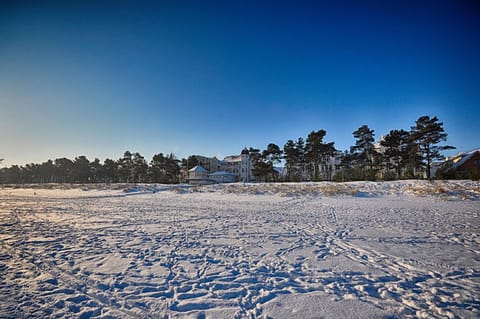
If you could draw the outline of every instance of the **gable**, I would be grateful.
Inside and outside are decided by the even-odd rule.
[[[480,151],[476,151],[466,156],[460,161],[457,164],[457,168],[460,169],[464,169],[476,167],[480,167]]]

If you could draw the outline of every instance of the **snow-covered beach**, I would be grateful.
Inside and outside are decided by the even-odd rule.
[[[480,183],[468,181],[435,182],[421,181],[397,181],[380,183],[225,184],[195,187],[185,185],[155,186],[144,185],[126,190],[99,186],[72,187],[63,185],[31,188],[3,187],[0,194],[0,318],[61,318],[438,318],[479,318],[480,311]]]

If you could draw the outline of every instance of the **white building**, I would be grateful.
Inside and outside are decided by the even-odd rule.
[[[215,157],[208,157],[200,155],[194,155],[200,165],[206,169],[209,173],[215,172],[221,170],[221,160],[220,160]]]
[[[197,165],[188,171],[188,182],[192,184],[209,184],[214,183],[214,181],[208,178],[208,172],[206,169],[199,165]]]
[[[253,166],[252,159],[248,151],[245,147],[239,155],[226,156],[223,160],[219,160],[215,157],[212,158],[199,155],[195,155],[200,164],[198,165],[188,171],[188,176],[187,180],[191,183],[200,184],[212,183],[216,182],[220,183],[231,182],[247,182],[255,180],[252,173]]]
[[[232,173],[238,177],[238,181],[243,182],[249,182],[254,180],[252,172],[253,166],[252,159],[250,155],[248,150],[244,147],[240,155],[227,156],[221,163],[221,169],[228,172]]]
[[[218,171],[210,174],[208,174],[208,178],[216,182],[217,183],[229,183],[234,182],[237,180],[237,176],[236,175],[229,172],[223,171]]]

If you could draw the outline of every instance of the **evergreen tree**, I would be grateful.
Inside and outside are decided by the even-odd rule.
[[[257,181],[265,181],[269,172],[270,171],[268,166],[265,161],[264,155],[265,151],[262,152],[258,149],[251,147],[248,150],[249,154],[252,164],[252,173],[253,175]]]
[[[179,181],[180,169],[179,162],[180,162],[173,153],[170,153],[167,158],[167,175],[169,183],[178,183]]]
[[[252,172],[257,180],[262,180],[267,182],[276,180],[276,172],[274,168],[275,164],[281,161],[282,155],[282,151],[277,144],[270,143],[265,150],[264,149],[261,153],[259,149],[250,148],[249,152],[253,165]]]
[[[162,153],[160,153],[153,156],[149,169],[149,174],[151,181],[155,182],[164,183],[174,183],[178,182],[178,177],[180,172],[179,162],[173,154],[170,154],[166,156]]]
[[[17,165],[13,165],[9,168],[2,168],[0,172],[0,176],[1,176],[0,182],[4,184],[18,184],[23,183],[22,170],[22,168]]]
[[[165,183],[166,177],[166,172],[165,165],[166,167],[165,159],[163,153],[160,153],[153,156],[148,169],[148,174],[151,181],[157,183]]]
[[[268,181],[269,179],[270,174],[272,174],[273,168],[271,161],[270,163],[266,161],[265,160],[263,156],[261,156],[254,162],[252,170],[252,173],[255,177],[257,181]]]
[[[383,156],[385,166],[388,168],[392,163],[395,170],[397,178],[400,179],[402,175],[402,169],[408,160],[408,148],[410,135],[408,131],[402,130],[391,130],[384,138],[380,143],[385,149]]]
[[[252,147],[251,146],[248,150],[249,154],[250,157],[253,163],[254,163],[260,159],[261,155],[261,154],[260,150]]]
[[[266,165],[263,165],[266,173],[271,175],[273,181],[277,180],[275,179],[276,172],[274,168],[274,165],[281,162],[282,156],[282,151],[279,147],[279,146],[273,143],[269,143],[271,144],[268,144],[267,149],[262,152],[262,159],[265,161]]]
[[[319,172],[321,164],[326,164],[328,159],[335,154],[334,142],[328,143],[324,143],[323,140],[327,132],[323,129],[318,131],[312,131],[307,137],[305,148],[305,158],[310,167],[313,172],[313,178],[315,181],[319,180]]]
[[[440,146],[436,144],[446,140],[448,135],[445,132],[443,126],[443,122],[439,122],[437,117],[430,118],[429,116],[421,116],[416,120],[416,125],[411,127],[411,140],[416,147],[417,153],[420,157],[422,163],[426,168],[427,179],[431,179],[431,172],[432,162],[435,160],[441,160],[445,157],[439,152],[446,150],[454,149],[456,147],[450,146]]]
[[[275,164],[275,163],[279,163],[281,161],[283,152],[282,151],[279,147],[279,146],[273,143],[269,143],[266,150],[263,151],[264,157],[269,161]]]
[[[420,177],[418,176],[419,168],[424,168],[423,157],[420,151],[420,148],[412,139],[410,135],[410,140],[407,147],[407,157],[406,166],[409,179],[410,178],[416,178]]]
[[[123,157],[118,160],[118,173],[119,181],[122,182],[132,182],[133,180],[133,163],[132,154],[130,151],[126,151],[123,156]]]
[[[374,170],[379,154],[376,152],[374,144],[374,130],[372,130],[366,125],[360,126],[360,128],[353,132],[354,137],[356,140],[355,146],[351,146],[351,152],[354,156],[356,163],[365,173],[365,178],[370,180],[374,179],[375,175],[375,170]]]
[[[71,183],[73,182],[74,174],[74,164],[70,159],[66,158],[57,158],[54,162],[57,179],[57,182],[63,183],[67,183],[67,182]]]
[[[103,167],[103,177],[105,182],[117,182],[118,180],[118,164],[116,161],[107,158],[104,162]]]
[[[186,159],[182,159],[182,166],[186,168],[186,170],[188,170],[200,164],[196,156],[192,155],[191,155]]]
[[[301,181],[305,180],[306,176],[306,169],[305,146],[304,138],[300,137],[294,142],[293,140],[288,140],[284,147],[283,152],[286,165],[288,179],[291,181]]]
[[[104,173],[103,171],[103,167],[98,158],[95,158],[90,164],[91,180],[89,180],[93,183],[97,183],[103,181],[104,177],[103,178]]]
[[[294,168],[296,164],[296,157],[295,142],[292,140],[288,140],[284,146],[283,151],[285,162],[285,166],[287,171],[287,175],[290,181],[294,178]]]
[[[42,181],[38,181],[36,177],[38,176],[37,170],[37,166],[39,165],[35,164],[31,163],[32,164],[26,164],[24,168],[22,169],[23,181],[25,183],[39,183]]]
[[[340,164],[337,165],[338,170],[335,176],[335,180],[340,182],[349,181],[356,181],[365,180],[367,176],[364,167],[360,166],[357,158],[357,154],[347,150],[343,153]]]
[[[91,175],[90,168],[90,163],[88,159],[84,156],[80,156],[76,157],[73,163],[74,175],[74,181],[77,183],[88,183],[90,180]]]
[[[132,163],[132,169],[133,181],[138,183],[145,182],[147,175],[148,165],[145,159],[140,153],[137,152],[133,154]]]
[[[296,171],[295,176],[296,174],[296,180],[300,181],[304,181],[306,178],[306,168],[305,147],[305,142],[303,138],[299,137],[296,142],[295,145],[295,153]]]

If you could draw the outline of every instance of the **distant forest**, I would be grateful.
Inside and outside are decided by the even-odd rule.
[[[306,138],[300,137],[295,140],[288,140],[282,148],[270,142],[264,150],[249,148],[253,167],[252,172],[257,180],[269,182],[282,181],[309,181],[332,180],[340,181],[363,180],[387,180],[407,178],[431,177],[432,164],[444,158],[441,152],[455,147],[439,144],[448,138],[438,117],[420,116],[408,132],[402,129],[392,130],[380,140],[380,146],[375,144],[375,133],[367,125],[363,125],[353,132],[355,143],[349,150],[341,152],[336,149],[333,142],[325,142],[326,131],[322,129],[310,133]],[[161,153],[154,155],[149,163],[140,153],[127,151],[118,160],[106,159],[102,164],[98,158],[90,162],[83,154],[73,160],[66,158],[59,158],[39,164],[15,165],[0,170],[0,184],[52,183],[177,183],[181,181],[181,171],[192,167],[199,162],[193,155],[180,160],[173,154],[165,154]],[[274,166],[284,162],[286,174],[280,175]]]

